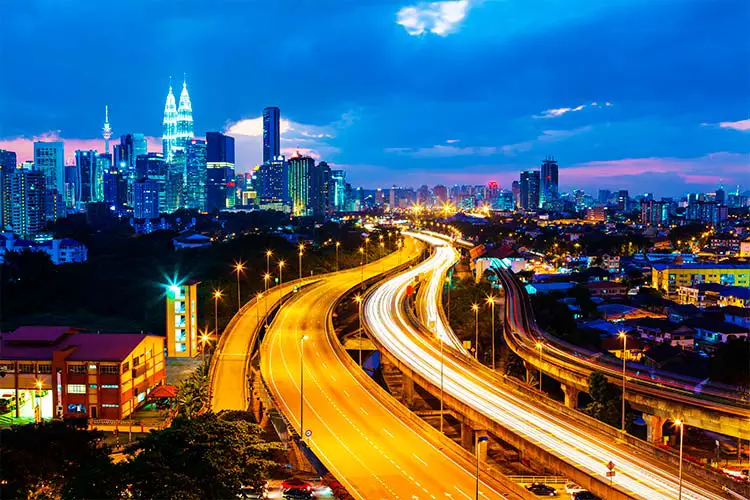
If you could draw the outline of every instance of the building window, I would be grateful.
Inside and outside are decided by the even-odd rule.
[[[91,372],[96,372],[97,366],[96,364],[89,364],[88,366],[88,370]]]
[[[42,363],[38,364],[38,372],[41,374],[47,374],[51,373],[51,365],[49,364],[40,364]]]
[[[15,364],[13,363],[0,363],[0,372],[5,373],[14,373],[15,371]]]
[[[89,388],[91,389],[95,389],[97,388],[97,384],[89,384]]]
[[[107,404],[105,403],[101,405],[104,408],[117,408],[120,406],[117,404]]]
[[[33,363],[19,363],[19,372],[28,374],[29,373],[34,373],[34,367]]]
[[[119,385],[113,384],[102,384],[101,387],[103,389],[118,389],[119,387]]]
[[[139,357],[133,357],[133,366],[134,368],[138,366],[140,362],[140,361]]]
[[[128,362],[124,362],[122,365],[122,373],[125,374],[129,369],[129,364]]]
[[[69,365],[68,368],[68,373],[73,374],[84,374],[86,373],[86,369],[85,365]]]
[[[119,370],[117,365],[101,365],[100,368],[100,373],[103,374],[118,374]]]
[[[67,392],[70,394],[85,394],[86,392],[86,388],[85,384],[68,384],[67,387]]]

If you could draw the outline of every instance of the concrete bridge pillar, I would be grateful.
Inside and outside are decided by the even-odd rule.
[[[461,446],[468,451],[472,452],[474,441],[474,431],[471,425],[461,422]]]
[[[643,414],[643,418],[646,423],[647,431],[647,441],[654,444],[661,444],[663,441],[663,426],[665,422],[665,418],[654,415]]]
[[[526,384],[531,385],[537,372],[537,369],[531,365],[526,362],[524,362],[524,366],[526,371]]]
[[[409,377],[403,374],[402,379],[402,395],[404,400],[404,404],[409,408],[412,408],[414,404],[415,394],[415,388],[414,381]]]
[[[488,448],[489,441],[484,445],[479,447],[479,462],[487,462]],[[487,438],[489,433],[485,430],[474,430],[474,443],[476,443],[478,439],[483,438]],[[473,451],[476,453],[476,450]]]
[[[580,391],[574,386],[563,383],[561,383],[561,387],[564,394],[564,403],[566,407],[573,409],[577,409],[578,405],[578,396]]]

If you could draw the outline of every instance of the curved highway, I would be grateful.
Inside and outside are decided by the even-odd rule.
[[[338,300],[360,281],[362,270],[358,268],[320,277],[320,281],[300,291],[283,306],[267,332],[261,346],[261,373],[277,406],[297,433],[301,432],[301,413],[310,448],[355,497],[365,499],[401,499],[474,498],[475,479],[473,461],[467,458],[465,452],[397,404],[360,369],[340,344],[330,322],[333,309]],[[404,256],[415,257],[419,246],[412,243],[405,246],[401,255],[391,255],[364,268],[364,279],[373,277],[385,269],[396,268]],[[483,478],[480,497],[486,499],[516,497],[487,484]],[[304,405],[300,400],[303,387]]]
[[[636,453],[629,447],[613,442],[610,436],[602,435],[585,425],[549,412],[539,405],[505,389],[496,374],[463,352],[449,347],[445,350],[444,365],[444,389],[447,394],[479,413],[488,417],[510,431],[593,477],[604,479],[610,459],[617,465],[617,474],[613,482],[614,486],[629,496],[642,499],[667,500],[677,498],[678,488],[677,472],[674,468]],[[427,336],[423,330],[412,325],[401,308],[409,284],[419,275],[449,267],[455,261],[455,254],[444,241],[430,236],[413,234],[437,248],[430,258],[412,269],[386,281],[374,289],[367,297],[364,305],[363,316],[369,334],[393,356],[436,387],[440,385],[441,361],[440,348],[436,338],[454,336],[446,325],[438,326],[438,336]],[[692,478],[684,478],[682,495],[684,499],[723,498],[713,485],[696,483]],[[423,301],[431,307],[438,308],[438,296]],[[436,271],[433,279],[440,277]]]

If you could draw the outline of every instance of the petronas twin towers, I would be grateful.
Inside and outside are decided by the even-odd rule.
[[[175,150],[184,150],[188,141],[194,138],[194,127],[192,113],[192,107],[186,83],[184,80],[178,106],[177,106],[171,83],[165,105],[163,123],[163,152],[166,162],[173,162]]]

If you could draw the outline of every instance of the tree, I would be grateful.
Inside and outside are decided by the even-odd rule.
[[[730,339],[718,348],[708,363],[709,375],[715,381],[738,386],[742,388],[747,392],[750,387],[750,342],[744,339],[739,338]]]
[[[208,408],[209,403],[208,376],[208,364],[201,364],[190,376],[179,383],[178,390],[175,400],[175,407],[177,415],[190,419],[198,415]]]
[[[582,409],[583,412],[603,422],[615,427],[620,427],[622,411],[621,406],[621,390],[616,386],[608,381],[604,375],[600,372],[595,371],[590,374],[588,382],[589,388],[589,394],[592,400],[587,406]],[[632,427],[632,412],[627,402],[625,412],[626,416],[625,423],[627,431]]]
[[[115,467],[109,458],[110,448],[102,442],[102,432],[79,429],[62,421],[52,421],[39,424],[16,426],[0,431],[0,498],[59,498],[66,499],[117,498]]]
[[[126,466],[125,479],[130,486],[130,493],[137,499],[204,499],[235,498],[241,486],[259,486],[277,465],[272,459],[275,452],[283,449],[282,444],[265,442],[261,437],[262,429],[250,421],[247,412],[227,412],[217,415],[211,412],[191,418],[177,417],[170,428],[153,432],[126,450],[131,457]]]

